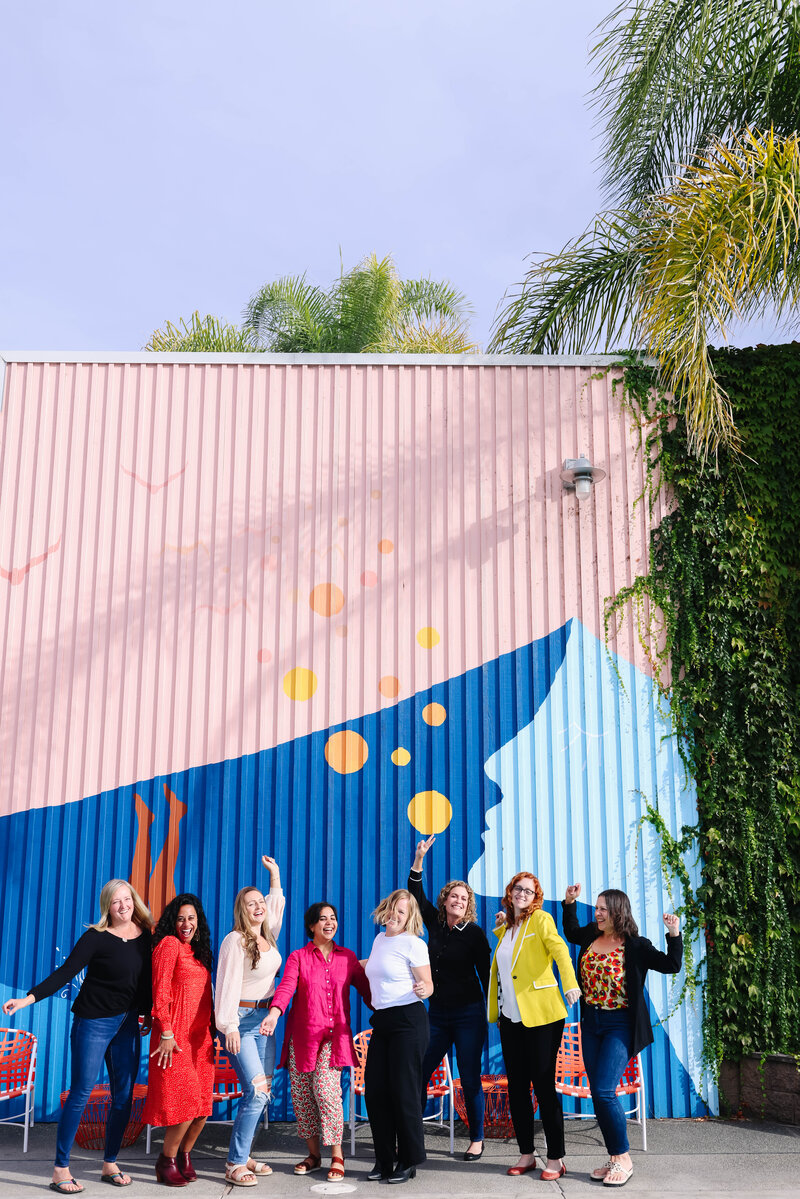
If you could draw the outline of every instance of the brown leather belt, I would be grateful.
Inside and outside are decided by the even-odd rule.
[[[271,1004],[271,999],[266,999],[258,1001],[249,1001],[240,999],[238,1006],[253,1009],[260,1009],[269,1008]]]

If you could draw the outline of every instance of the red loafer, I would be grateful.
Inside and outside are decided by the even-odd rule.
[[[507,1175],[516,1177],[517,1176],[521,1176],[538,1168],[535,1161],[527,1166],[514,1166],[506,1170]]]
[[[554,1181],[559,1179],[568,1172],[565,1165],[562,1160],[560,1164],[560,1169],[556,1171],[545,1168],[542,1172],[541,1177],[541,1181]]]

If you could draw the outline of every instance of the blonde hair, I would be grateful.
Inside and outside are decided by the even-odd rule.
[[[131,883],[124,879],[116,878],[110,880],[104,884],[99,897],[100,918],[96,923],[86,926],[99,931],[106,931],[109,926],[109,910],[115,893],[122,886],[126,887],[130,892],[134,907],[133,922],[146,931],[151,931],[154,921],[148,908]]]
[[[245,952],[250,959],[252,970],[258,966],[260,959],[260,951],[257,938],[252,931],[249,917],[245,905],[245,896],[252,892],[263,894],[257,886],[248,886],[240,890],[235,899],[233,921],[234,930],[242,936]],[[260,929],[260,934],[272,948],[277,948],[276,942],[268,923],[268,916],[266,913]]]
[[[408,903],[408,915],[403,931],[418,937],[422,932],[424,926],[420,908],[414,896],[407,889],[397,889],[381,901],[372,914],[373,922],[379,925],[385,925],[389,917],[401,899],[406,899]]]

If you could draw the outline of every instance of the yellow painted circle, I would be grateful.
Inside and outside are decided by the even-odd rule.
[[[324,752],[327,763],[335,771],[340,774],[347,774],[355,772],[362,768],[368,757],[368,746],[363,737],[351,730],[344,730],[330,736],[326,744]]]
[[[425,723],[432,726],[438,726],[444,723],[447,717],[447,712],[443,705],[436,703],[432,703],[423,707],[422,714],[422,718]]]
[[[284,676],[283,687],[286,694],[290,699],[297,701],[307,701],[315,692],[318,685],[318,679],[314,672],[306,668],[300,667],[291,670]]]
[[[440,641],[440,636],[437,630],[432,627],[424,627],[419,630],[416,635],[419,645],[425,649],[430,649],[436,646]]]
[[[408,765],[411,759],[411,756],[408,750],[402,747],[399,747],[391,753],[391,759],[394,765],[402,767]]]
[[[448,799],[442,794],[436,791],[423,791],[416,794],[409,803],[407,812],[409,821],[416,830],[426,836],[442,832],[450,823],[452,816],[452,808]]]

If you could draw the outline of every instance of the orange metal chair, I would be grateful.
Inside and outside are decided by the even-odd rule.
[[[23,1152],[27,1152],[29,1130],[34,1124],[34,1099],[37,1038],[28,1031],[0,1027],[0,1101],[9,1100],[25,1095],[24,1109],[21,1114],[0,1119],[0,1123],[11,1123],[22,1120],[24,1132],[23,1139]]]
[[[579,1023],[566,1023],[556,1063],[556,1090],[561,1094],[573,1097],[578,1100],[591,1099],[591,1091],[582,1056],[581,1028]],[[640,1054],[628,1063],[616,1091],[617,1095],[636,1095],[634,1106],[624,1113],[640,1124],[642,1131],[642,1149],[647,1150],[645,1087]],[[594,1114],[577,1111],[572,1113],[565,1113],[566,1118],[594,1118]]]
[[[92,1088],[76,1132],[75,1141],[80,1147],[97,1150],[103,1148],[111,1100],[110,1088],[108,1084],[98,1084]],[[148,1088],[142,1084],[135,1084],[133,1088],[133,1097],[130,1119],[124,1131],[121,1147],[126,1148],[133,1145],[141,1133],[143,1126],[142,1117]],[[62,1109],[69,1095],[69,1090],[61,1093],[60,1098]]]
[[[242,1097],[243,1093],[239,1079],[233,1066],[219,1039],[215,1043],[215,1066],[212,1099],[213,1104],[228,1102]],[[146,1153],[150,1154],[151,1126],[147,1125],[147,1132]],[[268,1104],[265,1109],[264,1122],[264,1128],[268,1127]],[[209,1119],[208,1123],[217,1123]]]
[[[349,1119],[351,1135],[351,1157],[355,1157],[355,1127],[357,1119],[367,1117],[359,1117],[357,1111],[357,1098],[364,1095],[364,1075],[367,1053],[371,1030],[366,1030],[354,1035],[353,1042],[358,1065],[350,1068],[349,1111]],[[443,1124],[445,1095],[450,1097],[450,1155],[454,1153],[454,1112],[455,1106],[453,1081],[448,1059],[446,1055],[430,1079],[427,1090],[428,1097],[440,1099],[438,1111],[426,1119],[438,1119],[440,1125]]]
[[[508,1081],[505,1075],[486,1074],[482,1076],[481,1080],[485,1103],[484,1132],[485,1139],[508,1139],[514,1135],[513,1124],[511,1120],[508,1097]],[[466,1104],[460,1079],[455,1079],[454,1084],[455,1107],[459,1117],[463,1123],[468,1124]],[[537,1110],[538,1102],[531,1087],[531,1097],[534,1114]]]

